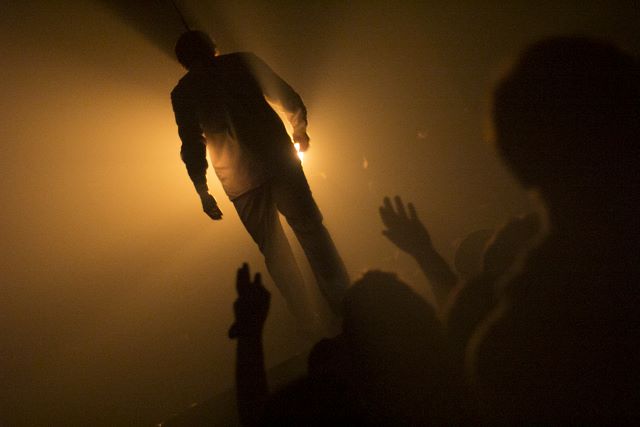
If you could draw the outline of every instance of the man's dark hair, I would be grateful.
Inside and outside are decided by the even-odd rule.
[[[209,35],[201,31],[192,30],[182,34],[178,40],[175,47],[175,53],[178,60],[186,69],[190,69],[194,63],[213,56],[215,55],[216,45]]]

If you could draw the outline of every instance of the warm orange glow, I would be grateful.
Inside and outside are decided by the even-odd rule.
[[[298,143],[294,143],[294,146],[297,152],[299,158],[302,164],[303,162],[304,164],[304,152],[300,151],[300,144]]]

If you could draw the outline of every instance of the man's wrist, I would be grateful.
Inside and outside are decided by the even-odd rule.
[[[209,194],[209,190],[206,182],[204,183],[199,183],[195,184],[195,188],[197,192],[200,196],[201,197],[205,196]]]
[[[208,198],[210,195],[208,191],[209,190],[200,190],[202,191],[198,191],[198,194],[201,199],[206,198]]]

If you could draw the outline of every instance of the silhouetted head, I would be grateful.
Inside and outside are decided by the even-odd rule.
[[[393,273],[378,271],[368,271],[350,287],[343,301],[344,309],[344,323],[343,328],[345,336],[367,345],[376,345],[386,340],[406,340],[421,334],[429,335],[437,323],[435,314],[431,306]]]
[[[454,258],[454,264],[457,271],[462,279],[467,280],[479,275],[482,271],[483,263],[483,255],[487,244],[489,240],[493,235],[494,231],[490,229],[481,229],[473,232],[466,236],[460,243],[456,251]]]
[[[344,299],[344,334],[345,344],[352,360],[353,387],[357,389],[368,414],[373,415],[377,421],[373,425],[423,425],[442,423],[444,419],[455,423],[457,407],[452,416],[451,408],[456,400],[452,391],[456,386],[456,376],[450,365],[441,325],[432,307],[406,284],[399,280],[395,274],[378,271],[369,271],[349,288]]]
[[[511,268],[514,263],[527,248],[529,248],[534,238],[540,231],[540,220],[536,214],[532,213],[523,216],[514,218],[497,232],[489,241],[484,252],[483,267],[484,272],[489,274],[494,277],[500,277]]]
[[[494,94],[493,118],[496,141],[499,152],[525,187],[540,189],[544,197],[552,203],[563,197],[581,198],[585,195],[594,199],[618,190],[618,185],[637,175],[638,153],[637,139],[640,128],[640,97],[638,65],[635,59],[608,42],[578,37],[551,38],[534,44],[522,53],[512,70],[498,85]]]
[[[208,34],[201,31],[192,30],[182,34],[178,40],[175,47],[175,53],[178,60],[188,71],[194,64],[203,62],[213,57],[217,54],[217,47],[215,43]]]
[[[378,271],[369,271],[350,287],[344,299],[344,319],[343,328],[346,345],[354,361],[353,370],[361,384],[371,384],[409,378],[419,377],[424,367],[438,365],[433,361],[440,356],[441,334],[440,325],[432,307],[406,284],[398,279],[396,274]]]
[[[344,335],[340,334],[333,338],[325,338],[317,342],[312,348],[308,357],[308,373],[310,377],[329,379],[333,382],[339,382],[347,378],[350,367],[350,363]]]

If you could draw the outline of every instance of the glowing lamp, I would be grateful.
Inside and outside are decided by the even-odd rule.
[[[300,144],[298,143],[294,143],[294,146],[297,152],[297,154],[302,164],[304,161],[304,152],[301,152],[300,149]]]

